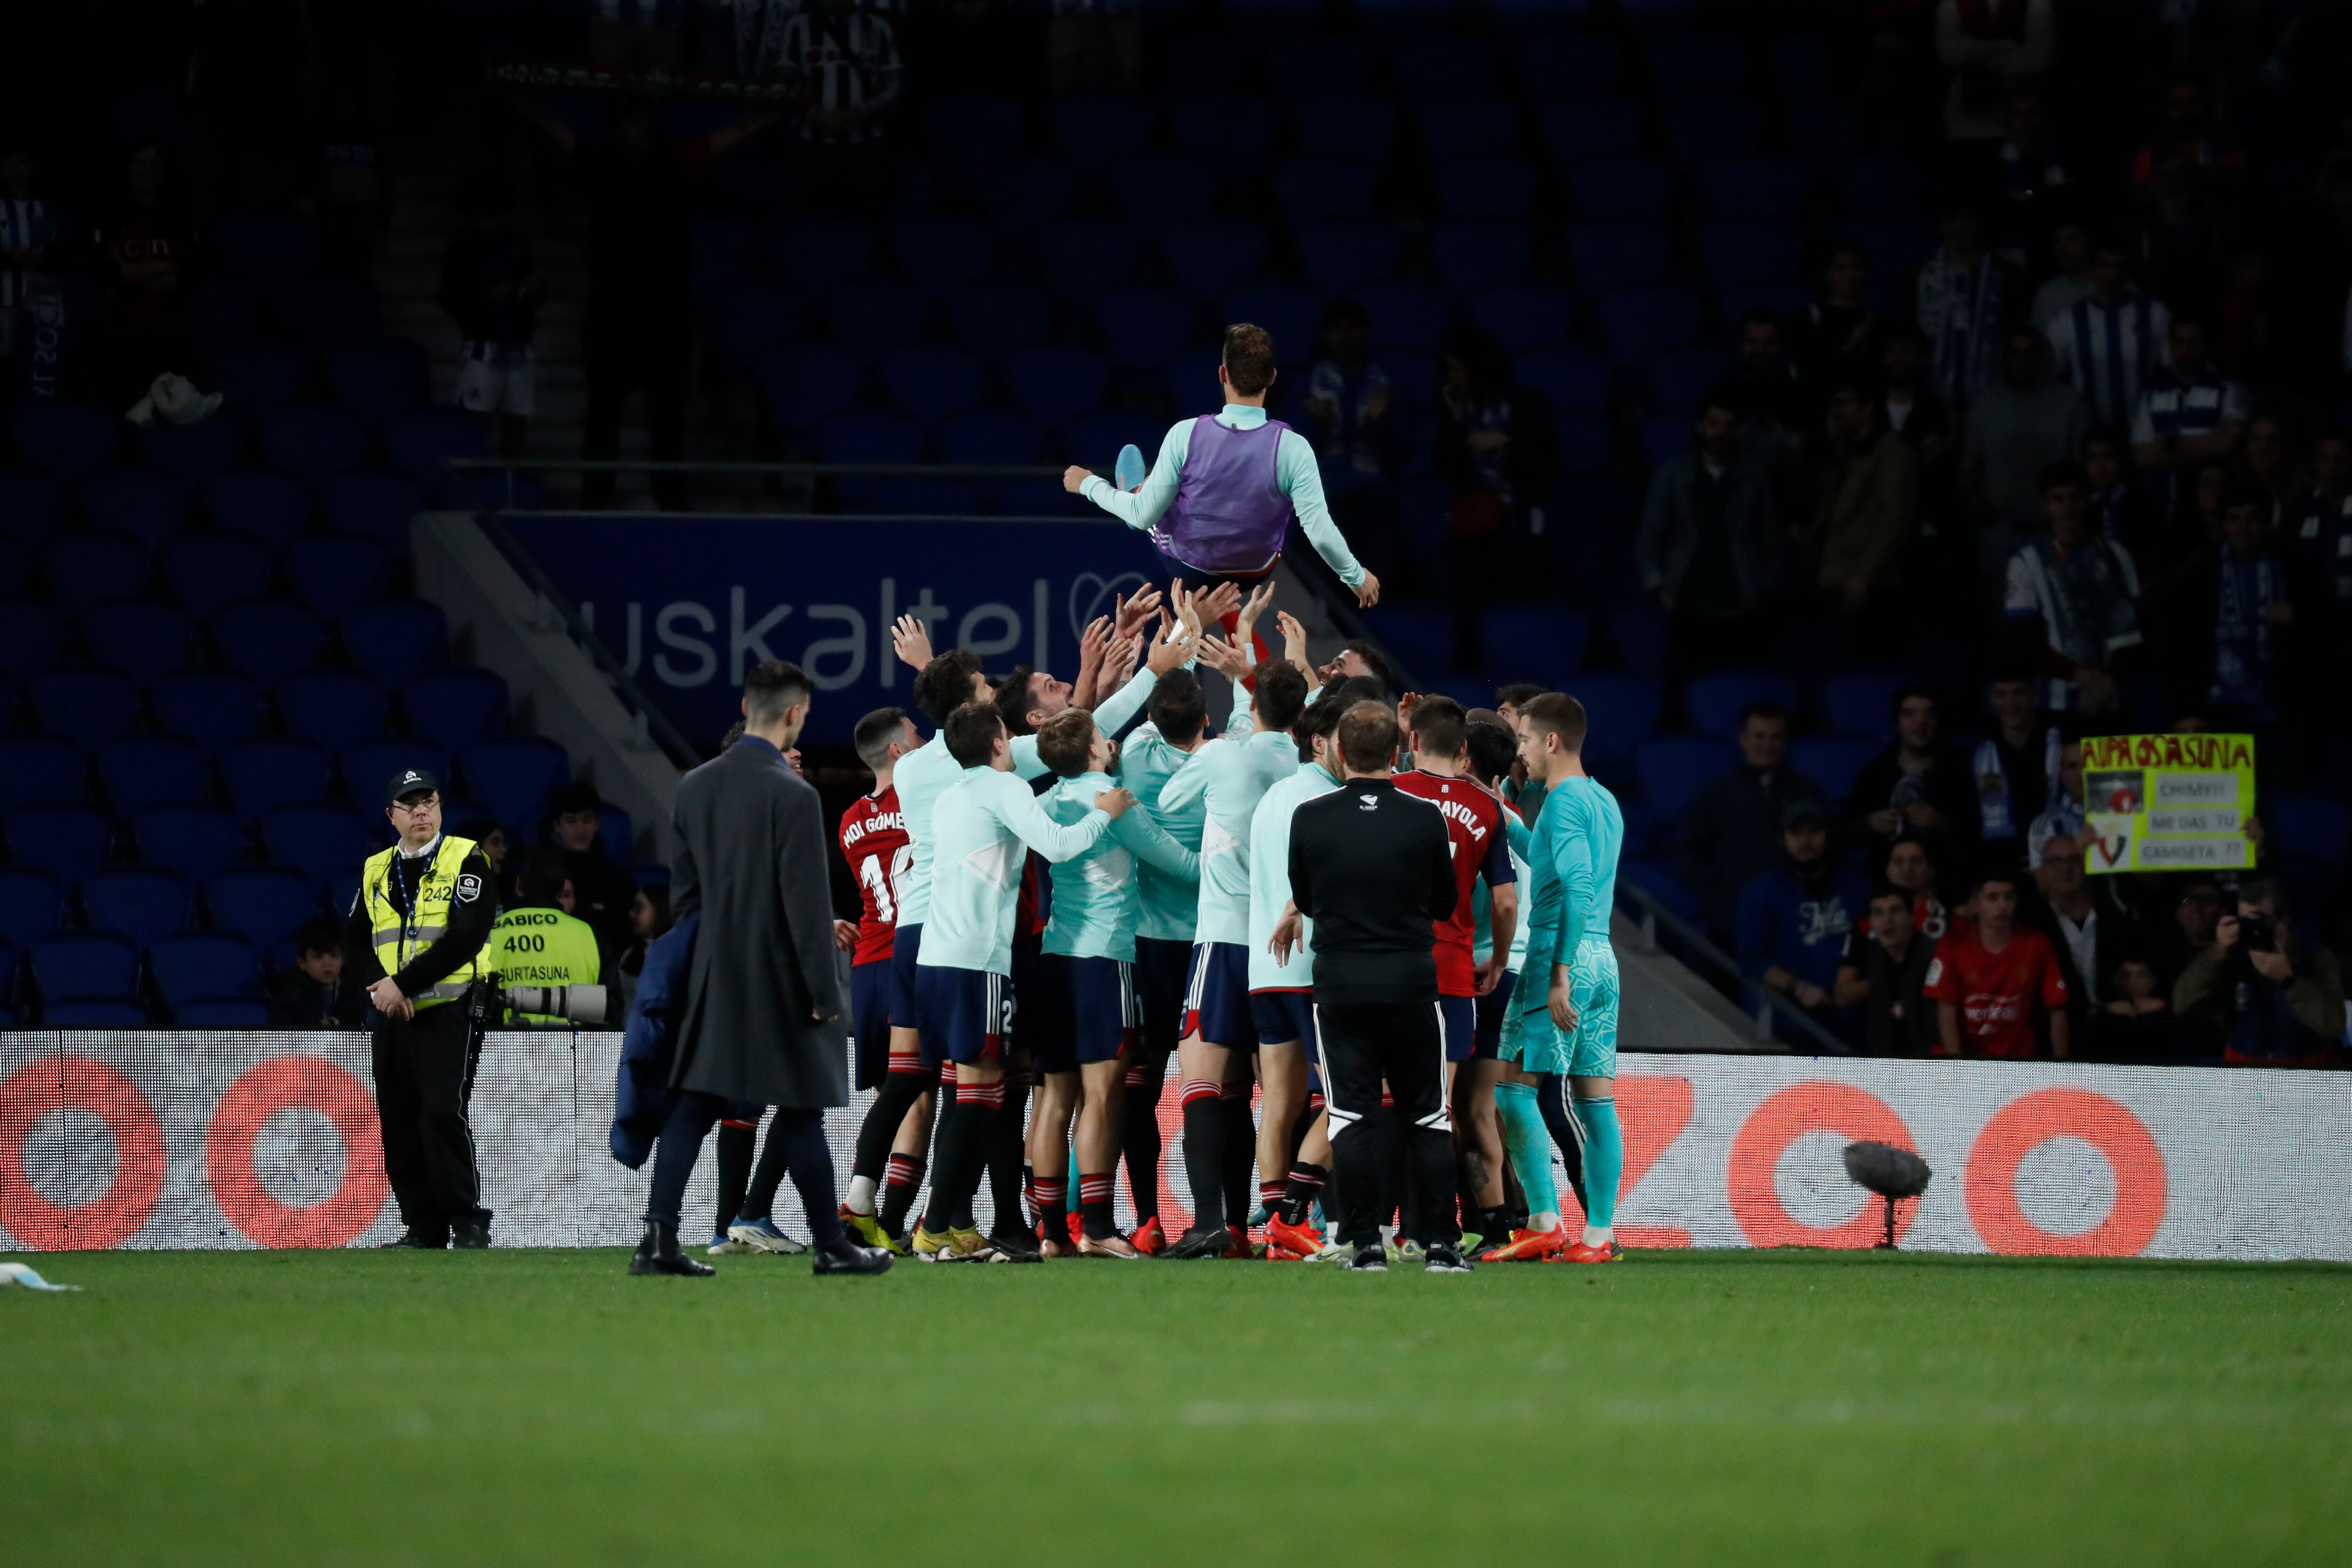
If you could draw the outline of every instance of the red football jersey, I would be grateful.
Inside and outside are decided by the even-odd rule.
[[[1922,995],[1936,1002],[1951,1002],[1960,1012],[1962,1055],[2017,1058],[2029,1058],[2034,1049],[2033,1008],[2037,1000],[2044,1010],[2054,1013],[2066,1007],[2067,993],[2051,942],[2038,931],[2016,926],[2007,944],[1998,953],[1986,951],[1976,925],[1956,921],[1939,942],[1927,974]]]
[[[898,911],[898,888],[911,861],[911,848],[894,787],[875,795],[861,796],[844,813],[839,830],[840,845],[861,890],[862,910],[852,964],[860,965],[891,959]]]
[[[1514,882],[1515,877],[1500,821],[1501,803],[1473,782],[1415,770],[1396,773],[1394,783],[1399,791],[1435,804],[1444,817],[1458,891],[1454,910],[1449,918],[1433,922],[1438,984],[1442,996],[1465,997],[1475,995],[1475,914],[1471,895],[1475,879],[1483,873],[1491,888]]]

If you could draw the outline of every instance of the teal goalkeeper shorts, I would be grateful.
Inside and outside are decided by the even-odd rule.
[[[1605,939],[1588,939],[1580,942],[1570,968],[1570,998],[1579,1016],[1573,1031],[1559,1030],[1549,1017],[1545,990],[1535,985],[1535,973],[1524,974],[1512,1000],[1525,999],[1531,1005],[1524,1011],[1515,1008],[1505,1016],[1498,1055],[1530,1074],[1615,1079],[1619,1005],[1619,973],[1613,951]]]

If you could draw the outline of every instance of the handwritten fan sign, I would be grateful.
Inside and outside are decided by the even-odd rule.
[[[2253,865],[2253,847],[2244,829],[2255,808],[2254,745],[2248,735],[2197,733],[2105,736],[2084,741],[2084,784],[2086,821],[2085,866],[2092,872],[2244,869]]]

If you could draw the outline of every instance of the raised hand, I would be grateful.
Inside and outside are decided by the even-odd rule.
[[[1378,604],[1381,595],[1381,585],[1378,576],[1366,570],[1362,582],[1355,590],[1360,607],[1370,607]]]
[[[1084,482],[1092,476],[1091,471],[1073,464],[1066,468],[1063,479],[1066,491],[1075,494],[1081,492]]]
[[[1197,596],[1196,602],[1200,616],[1204,624],[1221,624],[1227,615],[1234,613],[1242,603],[1242,594],[1237,585],[1227,581]]]
[[[900,661],[919,671],[929,664],[934,656],[927,626],[920,618],[910,613],[898,616],[891,628],[894,651]]]
[[[1249,647],[1252,630],[1272,601],[1276,585],[1270,576],[1261,582],[1242,605],[1238,613],[1234,639],[1239,646]]]
[[[1180,624],[1171,622],[1154,643],[1147,658],[1147,666],[1156,677],[1165,675],[1182,665],[1194,657],[1200,644],[1200,635],[1196,628],[1189,630]]]
[[[1276,623],[1284,642],[1284,658],[1295,666],[1313,682],[1316,674],[1308,660],[1307,634],[1302,624],[1286,610],[1276,613]]]
[[[1139,632],[1163,603],[1159,590],[1146,587],[1131,597],[1116,600],[1115,628],[1118,634],[1132,636]]]
[[[1214,670],[1236,679],[1245,677],[1254,666],[1245,651],[1218,637],[1203,637],[1201,640],[1198,652],[1200,661]]]

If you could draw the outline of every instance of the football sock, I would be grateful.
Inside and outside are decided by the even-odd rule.
[[[1543,1213],[1557,1213],[1558,1200],[1552,1173],[1552,1144],[1537,1103],[1537,1086],[1506,1080],[1496,1085],[1496,1104],[1503,1120],[1509,1160],[1522,1187],[1530,1214],[1529,1229],[1542,1228],[1538,1220]]]
[[[1139,1063],[1130,1063],[1125,1072],[1121,1107],[1121,1147],[1139,1226],[1158,1215],[1159,1174],[1162,1145],[1159,1119],[1159,1105],[1163,1087],[1164,1067],[1148,1071]]]
[[[923,1221],[924,1228],[934,1233],[971,1226],[971,1200],[986,1164],[991,1138],[1003,1098],[1003,1083],[958,1085],[941,1127],[938,1142],[940,1176],[933,1184],[930,1202]]]
[[[1069,1213],[1081,1213],[1077,1201],[1082,1190],[1083,1174],[1078,1165],[1075,1144],[1073,1144],[1066,1165],[1066,1189],[1071,1200],[1066,1211]]]
[[[1563,1074],[1543,1075],[1537,1088],[1537,1104],[1545,1125],[1560,1153],[1568,1179],[1580,1210],[1590,1214],[1590,1201],[1588,1197],[1586,1137],[1582,1124],[1568,1110],[1567,1079]],[[1558,1207],[1556,1191],[1554,1207]]]
[[[1036,1177],[1034,1184],[1036,1225],[1046,1227],[1047,1239],[1062,1239],[1055,1233],[1060,1230],[1066,1209],[1066,1184],[1064,1177]]]
[[[1223,1226],[1222,1147],[1224,1124],[1220,1105],[1221,1086],[1210,1080],[1189,1080],[1182,1087],[1182,1122],[1185,1168],[1193,1205],[1195,1227]]]
[[[1259,1206],[1265,1209],[1270,1216],[1281,1214],[1288,1184],[1283,1180],[1263,1181],[1259,1183]]]
[[[1024,1229],[1021,1181],[1024,1160],[1024,1110],[1029,1088],[1025,1079],[1018,1081],[1010,1070],[1002,1083],[1002,1113],[994,1119],[992,1141],[986,1151],[986,1166],[994,1210],[993,1227],[1011,1233]]]
[[[869,1216],[875,1214],[878,1185],[875,1179],[865,1175],[853,1175],[843,1199],[843,1207],[852,1214]]]
[[[1300,1163],[1292,1164],[1278,1204],[1280,1215],[1286,1224],[1297,1226],[1305,1224],[1309,1210],[1325,1188],[1328,1173],[1324,1167]]]
[[[1113,1209],[1114,1175],[1111,1172],[1080,1174],[1077,1184],[1080,1212],[1085,1234],[1090,1238],[1104,1239],[1115,1234]]]
[[[911,1156],[894,1154],[889,1158],[878,1217],[884,1230],[893,1236],[903,1236],[907,1218],[921,1184],[926,1163]]]
[[[883,1175],[899,1129],[907,1115],[924,1092],[940,1083],[939,1068],[923,1063],[919,1056],[891,1056],[889,1068],[859,1128],[853,1156],[852,1176],[877,1180]],[[853,1179],[852,1202],[857,1191]]]
[[[1022,1175],[1024,1209],[1033,1229],[1042,1221],[1041,1195],[1038,1192],[1033,1165],[1024,1163]]]
[[[1219,1110],[1223,1120],[1222,1170],[1224,1221],[1230,1226],[1245,1226],[1252,1208],[1251,1180],[1255,1163],[1255,1124],[1252,1115],[1249,1086],[1223,1086]]]
[[[728,1119],[719,1121],[717,1139],[718,1216],[713,1234],[724,1235],[741,1213],[753,1160],[758,1120]]]
[[[1613,1100],[1578,1098],[1572,1100],[1573,1112],[1586,1133],[1585,1154],[1586,1176],[1584,1197],[1587,1221],[1583,1238],[1588,1246],[1601,1246],[1612,1239],[1614,1212],[1623,1160],[1622,1132]]]

